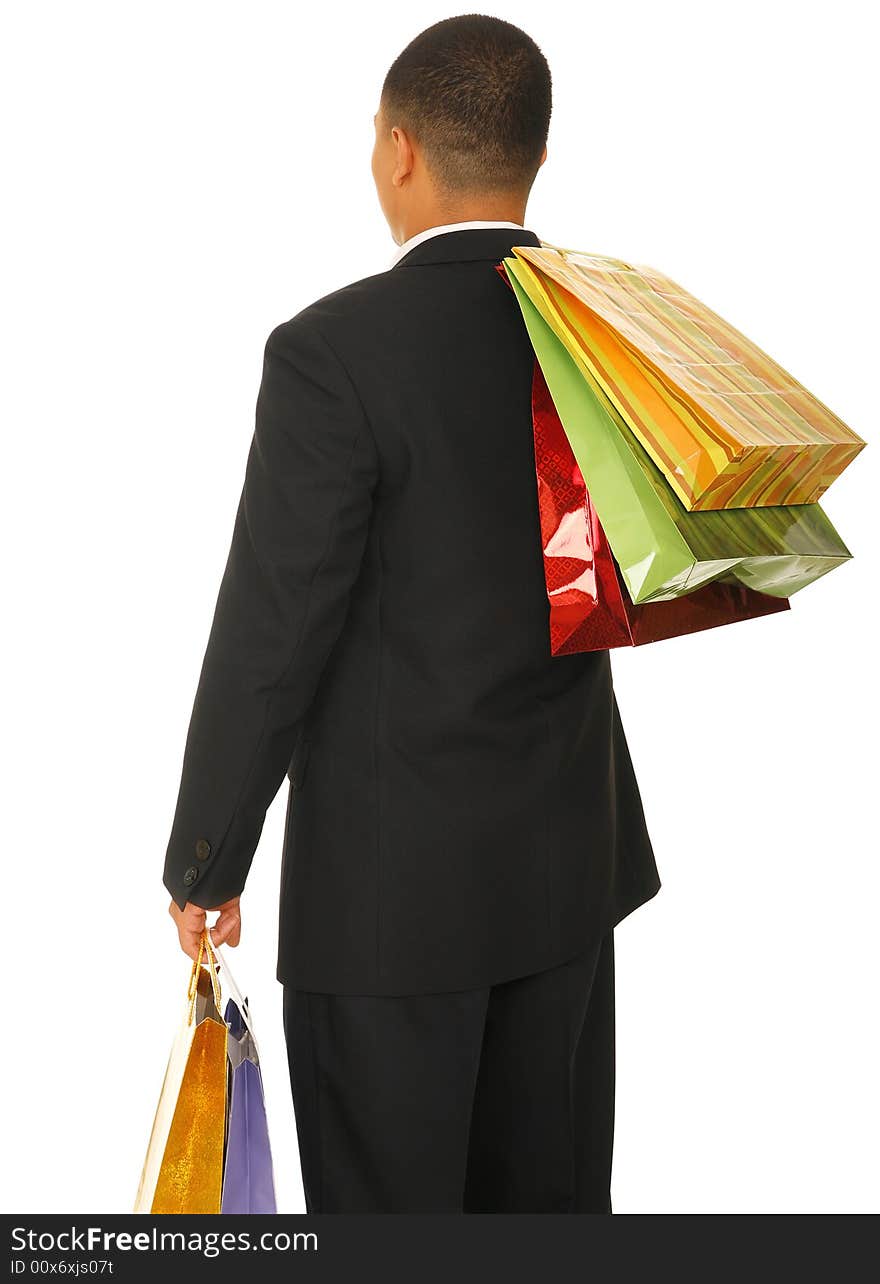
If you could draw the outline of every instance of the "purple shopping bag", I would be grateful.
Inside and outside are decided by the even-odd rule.
[[[244,1012],[231,997],[225,1008],[225,1018],[228,1028],[227,1044],[230,1079],[228,1093],[229,1104],[221,1214],[276,1214],[273,1170],[261,1073],[256,1045],[248,1022],[247,1001],[242,1001]]]

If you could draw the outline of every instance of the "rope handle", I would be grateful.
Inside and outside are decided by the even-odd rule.
[[[199,940],[199,949],[193,964],[188,987],[187,995],[189,1002],[188,1021],[190,1025],[193,1019],[198,989],[198,982],[203,959],[207,961],[215,1005],[222,1021],[222,997],[217,972],[219,962],[207,927],[202,930]]]
[[[226,989],[238,1007],[243,1022],[256,1046],[255,1038],[248,1005],[235,981],[225,957],[221,955],[219,947],[214,945],[207,927],[202,932],[199,942],[199,951],[192,968],[187,994],[189,1003],[188,1024],[192,1023],[197,995],[199,972],[204,958],[209,969],[215,1004],[219,1017],[225,1021],[222,1004],[222,989]],[[218,973],[225,973],[222,987]]]

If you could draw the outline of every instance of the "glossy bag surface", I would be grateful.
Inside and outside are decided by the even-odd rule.
[[[162,1160],[151,1209],[154,1214],[215,1214],[220,1212],[227,1098],[227,1033],[225,1024],[207,1016],[196,1027]]]
[[[205,1020],[211,1020],[215,1025],[221,1021],[212,990],[209,972],[200,968],[198,974],[191,978],[191,985],[195,985],[195,995],[188,992],[177,1033],[174,1039],[160,1093],[134,1207],[135,1212],[150,1213],[158,1210],[154,1206],[165,1154],[189,1065],[189,1060],[197,1031]],[[180,1146],[180,1116],[178,1123],[176,1146]],[[203,1034],[201,1042],[207,1041]]]
[[[193,964],[183,1017],[169,1057],[133,1211],[157,1214],[218,1214],[222,1212],[275,1213],[274,1185],[259,1060],[248,1009],[219,950],[214,947],[206,930],[202,935],[199,954]],[[220,1016],[223,990],[229,994],[225,1016]]]
[[[229,1112],[221,1210],[223,1214],[276,1214],[273,1168],[262,1080],[256,1043],[246,1019],[246,1002],[241,1006],[232,998],[226,1005],[225,1017],[229,1033]]]
[[[596,395],[582,377],[574,361],[513,276],[509,276],[553,401],[633,604],[674,599],[722,577],[771,596],[787,598],[849,559],[851,554],[818,503],[688,512],[675,496],[663,476],[610,403]]]
[[[755,344],[683,288],[655,269],[543,244],[513,248],[513,257],[503,260],[588,381],[611,402],[687,511],[815,503],[867,443]]]
[[[620,577],[616,564],[537,361],[533,373],[532,406],[536,467],[545,575],[550,611],[551,652],[556,655],[644,644],[790,609],[787,599],[757,593],[736,582],[714,581],[685,596],[668,601],[634,606]]]

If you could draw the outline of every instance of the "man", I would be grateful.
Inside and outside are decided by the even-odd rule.
[[[609,1212],[614,1080],[613,926],[657,891],[659,880],[614,694],[608,652],[551,657],[529,402],[534,358],[513,293],[495,266],[516,245],[541,243],[523,224],[528,193],[546,154],[552,83],[544,56],[525,32],[495,17],[467,15],[437,23],[416,37],[390,67],[381,92],[372,165],[380,203],[399,250],[391,267],[324,296],[273,330],[267,340],[251,451],[191,720],[164,875],[183,947],[191,955],[209,910],[219,910],[213,939],[235,945],[240,935],[239,900],[267,810],[287,773],[290,780],[281,877],[278,966],[307,1208],[310,1212]]]

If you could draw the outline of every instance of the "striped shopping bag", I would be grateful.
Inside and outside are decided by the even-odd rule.
[[[867,443],[753,342],[676,283],[654,269],[543,244],[539,246],[515,246],[502,264],[573,360],[580,375],[626,424],[686,511],[815,503]]]

